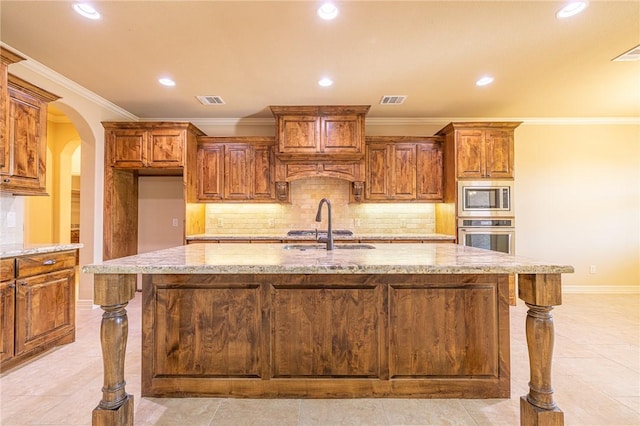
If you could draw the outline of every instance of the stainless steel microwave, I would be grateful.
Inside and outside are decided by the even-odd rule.
[[[513,181],[458,181],[458,217],[479,217],[492,216],[513,217]]]

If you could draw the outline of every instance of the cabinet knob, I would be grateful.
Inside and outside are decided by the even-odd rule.
[[[25,281],[18,283],[22,286],[27,286],[27,282]]]
[[[10,181],[10,179],[8,178],[4,178],[3,181],[5,183],[9,183]]]
[[[16,287],[14,283],[10,284],[9,283],[8,288],[15,288]]]

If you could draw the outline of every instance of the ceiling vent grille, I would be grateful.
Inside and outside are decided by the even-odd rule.
[[[221,105],[225,104],[224,100],[219,96],[196,96],[199,101],[204,105]]]
[[[402,104],[405,100],[407,96],[403,95],[386,95],[381,98],[380,103],[380,104],[385,105],[397,105]]]
[[[638,45],[628,51],[613,59],[613,61],[636,61],[640,60],[640,45]]]

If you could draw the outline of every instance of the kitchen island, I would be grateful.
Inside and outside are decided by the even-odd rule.
[[[508,277],[518,273],[519,296],[529,307],[526,328],[531,369],[530,392],[521,398],[521,424],[562,424],[562,413],[553,402],[550,378],[553,337],[552,306],[561,304],[561,274],[573,272],[573,268],[452,244],[336,244],[336,250],[327,251],[323,245],[231,244],[193,244],[84,266],[83,272],[94,273],[94,301],[104,309],[101,333],[105,373],[102,400],[93,413],[94,424],[133,424],[133,398],[125,392],[124,361],[127,333],[126,305],[135,295],[137,273],[143,274],[142,363],[142,396],[312,397],[339,398],[364,397],[510,398]]]

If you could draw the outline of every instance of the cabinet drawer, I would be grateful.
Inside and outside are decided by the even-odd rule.
[[[15,258],[8,258],[4,259],[0,259],[0,281],[12,280],[15,276]]]
[[[75,251],[66,251],[62,252],[50,253],[22,256],[17,258],[17,278],[21,278],[75,267],[76,261],[76,256]]]

